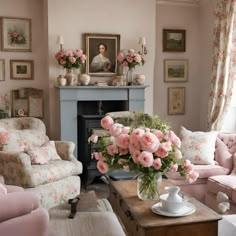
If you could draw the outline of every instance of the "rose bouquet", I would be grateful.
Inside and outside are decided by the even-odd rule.
[[[4,144],[5,145],[6,145],[8,141],[9,137],[9,135],[8,131],[4,130],[6,129],[0,128],[0,152],[2,149]]]
[[[119,62],[124,66],[128,67],[130,69],[134,68],[138,65],[143,65],[144,63],[144,59],[141,54],[135,53],[134,49],[129,49],[127,54],[126,55],[124,51],[120,51],[118,54],[117,58],[118,62]]]
[[[76,68],[76,69],[80,68],[81,65],[85,64],[86,58],[86,56],[81,49],[77,49],[76,51],[69,50],[65,51],[60,51],[56,53],[55,57],[58,62],[58,64],[63,66],[63,68],[69,69]]]
[[[169,172],[178,172],[182,176],[186,176],[186,178],[190,183],[196,180],[199,174],[193,171],[193,167],[190,161],[182,159],[182,155],[180,150],[181,142],[174,132],[169,128],[168,124],[162,121],[156,116],[152,117],[141,114],[142,123],[136,121],[141,117],[135,118],[131,121],[129,126],[126,126],[120,123],[115,123],[113,119],[109,116],[105,116],[101,121],[101,125],[106,131],[106,133],[99,137],[95,134],[92,134],[89,140],[92,146],[92,155],[97,161],[97,167],[100,172],[104,174],[115,169],[123,169],[126,171],[135,171],[143,176],[142,180],[139,183],[142,199],[155,199],[159,197],[159,190],[156,185],[156,178],[157,174],[165,175]]]
[[[18,32],[14,30],[15,31],[9,31],[8,33],[10,44],[24,44],[26,43],[26,39],[23,33],[19,32]]]

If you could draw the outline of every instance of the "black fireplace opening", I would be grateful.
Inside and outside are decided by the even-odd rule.
[[[89,142],[88,144],[88,139],[95,129],[102,129],[100,123],[101,119],[105,116],[105,114],[109,112],[122,111],[128,110],[128,101],[78,101],[77,107],[78,115],[77,121],[78,123],[78,130],[77,134],[78,140],[78,160],[82,162],[83,166],[83,173],[81,177],[82,181],[82,185],[86,188],[90,184],[98,177],[102,176],[98,171],[96,165],[97,161],[95,159],[91,159],[91,148]]]

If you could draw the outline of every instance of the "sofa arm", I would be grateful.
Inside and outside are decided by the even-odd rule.
[[[75,144],[73,142],[65,141],[55,141],[55,145],[57,150],[58,155],[64,160],[68,160],[71,161],[75,159],[74,152],[75,148]]]
[[[14,193],[9,193],[6,195],[0,195],[0,210],[1,208],[0,215],[0,222],[8,220],[17,217],[30,213],[33,210],[38,208],[40,204],[39,196],[36,194],[32,192],[16,192]]]
[[[48,235],[49,216],[47,211],[46,210],[42,208],[37,208],[39,209],[34,210],[29,214],[27,214],[23,216],[15,218],[2,222],[1,221],[0,228],[0,235],[8,235],[15,236],[13,235],[22,236],[30,235],[39,236],[44,236]]]

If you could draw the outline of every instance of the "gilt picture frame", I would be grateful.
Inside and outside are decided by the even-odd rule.
[[[90,33],[86,33],[85,35],[86,51],[87,58],[86,63],[86,73],[92,76],[113,76],[117,74],[118,65],[117,62],[117,58],[116,60],[117,55],[120,50],[120,35],[118,34],[102,34]]]
[[[34,78],[34,61],[32,60],[10,60],[10,79],[15,80],[33,80]]]
[[[163,29],[163,52],[185,52],[186,50],[186,30],[168,29]]]
[[[168,115],[181,115],[185,114],[185,87],[169,87],[168,90]]]
[[[0,82],[5,81],[5,60],[4,59],[0,59]]]
[[[165,61],[164,59],[164,82],[187,82],[188,80],[188,61],[187,59],[179,60],[166,59]]]
[[[32,51],[31,44],[31,19],[24,18],[20,18],[2,17],[1,20],[1,50],[4,51],[9,51],[30,52]]]

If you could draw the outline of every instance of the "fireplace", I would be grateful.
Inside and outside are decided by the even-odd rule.
[[[87,142],[92,129],[100,127],[100,121],[104,114],[108,112],[125,110],[140,111],[144,111],[144,101],[145,103],[144,95],[146,86],[126,86],[118,87],[109,86],[105,87],[93,86],[61,86],[57,87],[59,107],[60,107],[60,139],[62,140],[75,142],[76,147],[74,155],[83,163],[84,174],[90,169],[92,174],[97,169],[94,167],[95,163],[90,158],[90,151]]]

